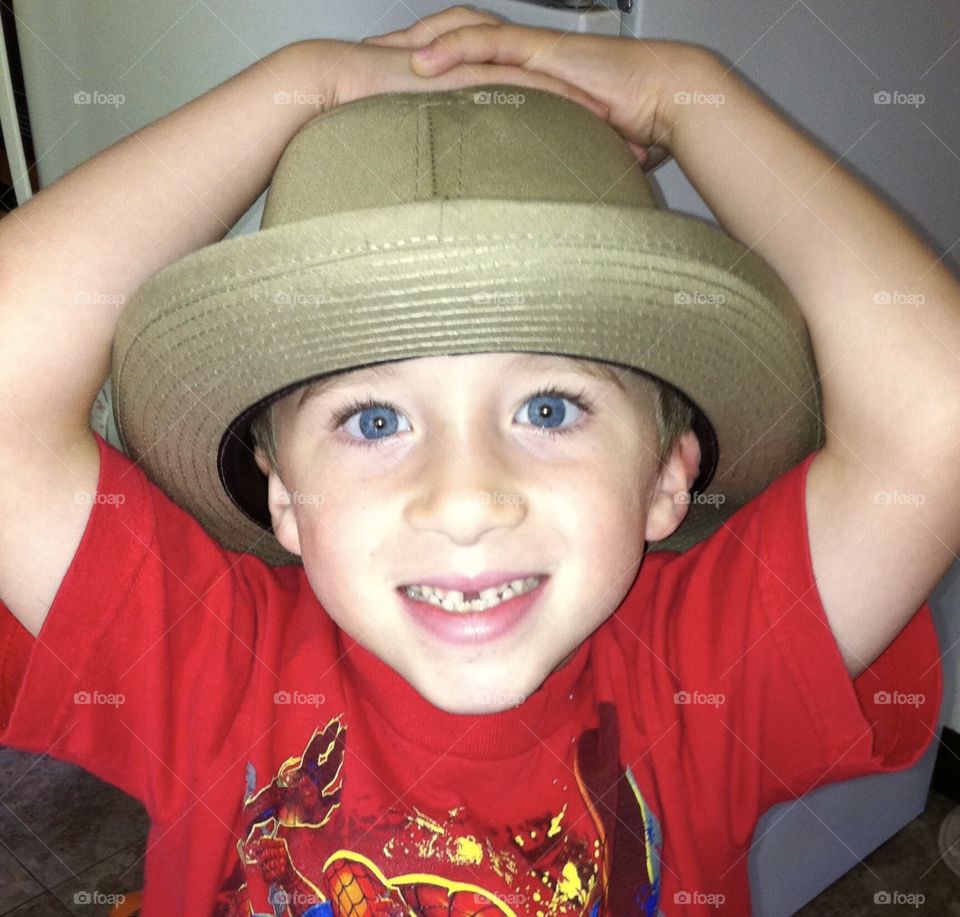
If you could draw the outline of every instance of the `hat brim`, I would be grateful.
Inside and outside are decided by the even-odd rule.
[[[225,548],[253,552],[272,564],[297,562],[257,520],[259,473],[236,421],[273,394],[319,375],[389,360],[457,353],[519,351],[566,354],[636,367],[664,379],[685,393],[705,415],[718,440],[709,490],[696,496],[678,532],[651,548],[682,551],[706,537],[746,502],[823,442],[819,384],[807,328],[795,301],[779,277],[759,256],[709,224],[671,211],[599,204],[450,199],[371,208],[280,225],[201,249],[161,270],[143,285],[124,311],[115,336],[112,375],[118,431],[129,454],[173,500],[190,511]]]

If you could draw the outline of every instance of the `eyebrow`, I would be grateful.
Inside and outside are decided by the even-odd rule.
[[[532,368],[536,365],[541,366],[544,358],[554,365],[554,369],[582,373],[610,383],[626,393],[621,377],[630,370],[625,367],[621,373],[608,364],[570,357],[559,354],[519,352],[508,362],[508,368]],[[352,384],[362,384],[395,379],[399,373],[398,364],[408,361],[400,360],[375,364],[356,370],[336,373],[316,380],[304,386],[297,402],[298,409],[309,399],[317,397],[326,391]],[[354,378],[362,373],[361,379]]]

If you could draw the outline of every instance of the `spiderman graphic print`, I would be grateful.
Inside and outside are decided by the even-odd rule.
[[[601,704],[599,727],[582,733],[577,743],[568,804],[535,820],[497,828],[477,824],[463,808],[431,813],[396,802],[358,832],[344,810],[345,766],[348,728],[341,715],[316,728],[300,755],[286,759],[274,778],[258,789],[250,772],[244,806],[244,837],[237,842],[237,861],[220,894],[214,917],[411,917],[517,917],[528,914],[663,917],[659,909],[661,836],[659,823],[642,798],[632,773],[619,762],[617,723],[613,704]],[[573,831],[563,825],[575,810],[581,814]]]

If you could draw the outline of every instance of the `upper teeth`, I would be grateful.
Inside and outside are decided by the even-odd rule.
[[[449,611],[479,611],[488,609],[518,595],[528,592],[537,586],[541,581],[541,577],[534,576],[524,579],[518,579],[498,586],[480,590],[477,598],[465,601],[463,592],[456,590],[444,590],[438,587],[427,585],[413,585],[405,588],[406,594],[411,598],[428,602]]]

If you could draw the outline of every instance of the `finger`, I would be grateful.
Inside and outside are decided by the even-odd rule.
[[[361,43],[368,44],[372,44],[385,47],[406,48],[414,48],[418,46],[418,42],[410,38],[410,29],[407,30],[399,30],[381,35],[373,36],[369,36],[361,40]],[[423,40],[430,40],[431,36],[425,36]]]
[[[477,9],[464,5],[457,5],[423,17],[410,28],[423,28],[428,35],[431,29],[435,32],[443,32],[476,22],[501,23],[506,21],[488,11]]]
[[[556,33],[547,30],[524,27],[519,29],[501,25],[479,24],[455,29],[430,41],[412,55],[411,66],[414,71],[425,76],[440,73],[459,63],[492,63],[525,67],[536,57],[546,50],[548,41],[557,42]]]
[[[462,6],[456,6],[423,18],[406,29],[392,31],[383,35],[364,38],[362,42],[390,47],[418,48],[452,30],[470,25],[483,24],[500,24],[502,20],[491,14],[475,10]]]

